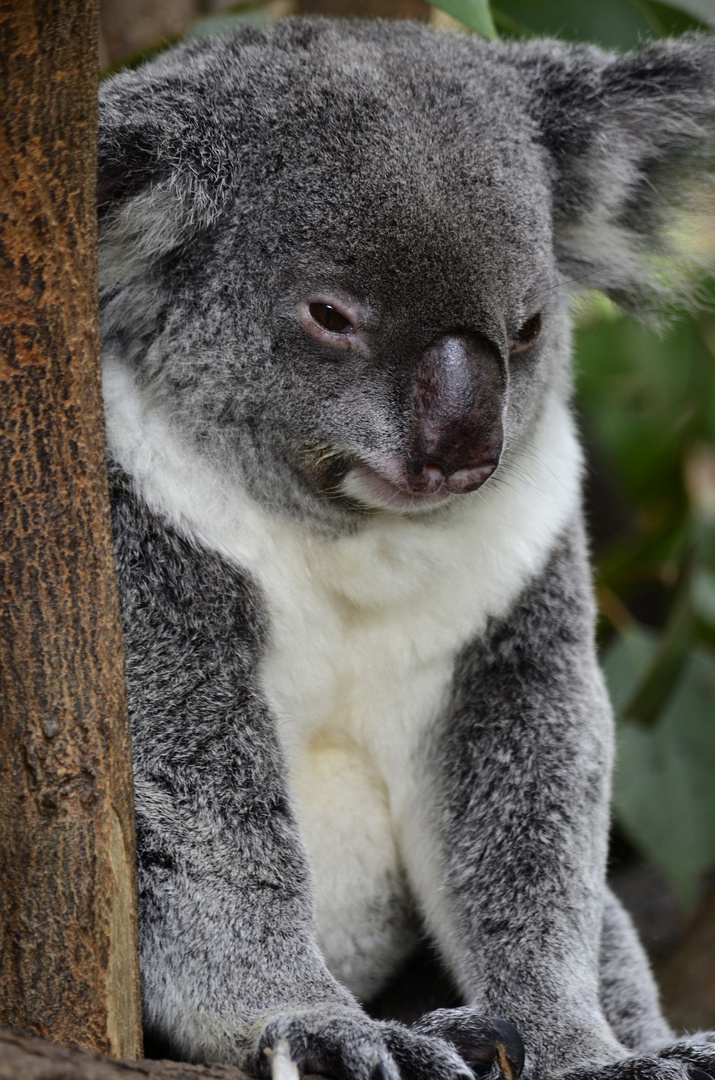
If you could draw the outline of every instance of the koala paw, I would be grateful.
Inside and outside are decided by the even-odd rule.
[[[686,1067],[690,1080],[711,1080],[715,1075],[715,1032],[697,1032],[672,1044],[667,1045],[658,1051],[658,1057],[664,1060],[670,1060],[680,1062]]]
[[[251,1071],[263,1079],[281,1080],[287,1073],[285,1062],[287,1050],[300,1076],[319,1074],[334,1080],[474,1080],[474,1073],[454,1045],[436,1036],[421,1033],[394,1022],[376,1021],[354,1011],[335,1011],[316,1008],[275,1015],[265,1024],[258,1040]],[[517,1074],[505,1074],[506,1080],[516,1080]],[[480,1042],[481,1052],[486,1056],[485,1042]],[[499,1053],[496,1049],[491,1056],[494,1061]]]
[[[429,1036],[436,1037],[451,1044],[478,1077],[500,1076],[507,1080],[518,1080],[524,1066],[525,1054],[524,1045],[516,1028],[505,1020],[480,1016],[469,1007],[436,1010],[425,1015],[413,1027],[413,1031]]]

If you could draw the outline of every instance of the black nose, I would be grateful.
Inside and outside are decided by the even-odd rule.
[[[407,472],[410,486],[415,492],[430,494],[443,486],[457,493],[472,491],[481,486],[497,467],[503,443],[501,416],[505,379],[499,355],[489,343],[471,335],[446,335],[431,344],[419,357],[412,383],[412,414],[408,440]]]

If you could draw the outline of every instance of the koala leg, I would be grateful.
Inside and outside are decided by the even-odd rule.
[[[485,1013],[503,1017],[518,1028],[526,1047],[525,1075],[540,1080],[686,1080],[689,1066],[711,1072],[708,1043],[663,1045],[670,1033],[659,1017],[653,982],[621,910],[604,890],[613,718],[593,648],[593,612],[585,550],[575,528],[506,618],[495,622],[461,659],[454,673],[453,695],[424,759],[425,774],[417,779],[401,819],[405,865],[428,926],[468,1006],[426,1014],[414,1027],[460,1046],[469,1040],[474,1016]],[[616,970],[618,963],[633,966],[629,976]]]
[[[608,1022],[621,1043],[633,1051],[652,1050],[662,1046],[672,1039],[672,1032],[660,1011],[658,990],[648,960],[629,916],[615,895],[606,888],[600,956],[600,991],[601,1003]]]
[[[706,1080],[703,1075],[715,1072],[715,1032],[700,1032],[682,1039],[676,1039],[660,1010],[658,990],[646,955],[629,916],[617,898],[607,888],[605,897],[603,933],[601,943],[601,1002],[608,1021],[621,1043],[635,1052],[651,1051],[664,1060],[685,1063],[693,1080]]]

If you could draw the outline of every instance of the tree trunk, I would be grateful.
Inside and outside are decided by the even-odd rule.
[[[128,729],[123,680],[123,652],[111,548],[101,406],[95,273],[96,251],[95,196],[97,64],[95,0],[0,0],[0,401],[0,897],[0,1022],[65,1043],[75,1043],[127,1058],[141,1053],[136,936],[133,819]]]

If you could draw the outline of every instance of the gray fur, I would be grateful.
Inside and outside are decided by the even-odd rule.
[[[413,398],[429,416],[440,391],[416,385],[418,361],[431,377],[448,363],[433,343],[457,342],[463,393],[479,396],[479,364],[490,365],[490,438],[502,423],[505,443],[489,490],[500,487],[508,510],[520,453],[529,453],[550,402],[570,397],[569,285],[576,278],[647,314],[665,291],[652,254],[667,252],[667,225],[707,173],[715,107],[715,47],[697,35],[624,56],[550,42],[504,46],[402,24],[287,20],[272,27],[184,45],[106,82],[100,98],[100,294],[106,369],[127,372],[148,416],[165,416],[185,457],[205,471],[207,489],[220,478],[263,520],[307,539],[360,541],[391,508],[368,510],[342,486],[357,464],[402,460],[417,424]],[[150,451],[127,455],[133,433],[107,412],[116,557],[126,641],[138,822],[142,977],[147,1032],[183,1058],[232,1061],[262,1076],[269,1068],[263,1050],[285,1035],[302,1070],[348,1080],[469,1077],[470,1047],[500,1038],[488,1016],[515,1023],[525,1040],[530,1077],[681,1080],[686,1064],[715,1071],[708,1039],[672,1045],[650,973],[629,921],[604,884],[613,722],[593,649],[594,612],[586,547],[579,515],[564,524],[538,570],[454,652],[440,711],[408,760],[414,779],[400,856],[413,903],[468,1004],[429,1014],[412,1028],[370,1019],[329,970],[317,944],[312,877],[290,788],[288,756],[261,672],[278,637],[268,597],[252,568],[221,550],[158,489],[146,496],[154,468]],[[340,352],[310,338],[295,313],[310,296],[329,297],[358,312],[359,332]],[[453,524],[483,493],[474,489],[409,520],[413,533]],[[544,314],[541,335],[518,353],[514,337],[535,309]],[[444,438],[459,426],[451,403],[440,415]]]

